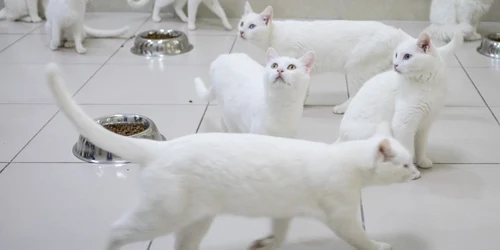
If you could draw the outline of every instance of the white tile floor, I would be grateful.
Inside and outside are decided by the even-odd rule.
[[[88,55],[78,55],[71,48],[53,52],[48,49],[42,25],[0,21],[0,114],[3,118],[0,129],[0,250],[77,250],[102,249],[109,224],[116,219],[134,199],[135,183],[139,170],[135,165],[116,167],[83,164],[72,155],[71,148],[79,135],[53,103],[45,84],[44,64],[50,61],[60,62],[67,76],[70,91],[89,114],[96,117],[117,112],[136,112],[153,118],[164,135],[169,139],[192,133],[219,130],[219,111],[215,105],[207,105],[196,98],[192,78],[196,76],[207,77],[209,63],[220,53],[247,52],[256,60],[263,61],[264,52],[237,38],[234,32],[225,31],[216,20],[202,20],[196,32],[188,32],[195,49],[188,54],[159,60],[150,60],[129,54],[132,41],[126,38],[140,30],[162,27],[186,30],[185,24],[166,20],[159,24],[151,22],[147,14],[115,14],[92,13],[86,17],[90,26],[111,28],[127,24],[133,29],[121,39],[88,39]],[[491,60],[476,53],[477,43],[468,43],[449,60],[449,72],[453,80],[450,99],[431,132],[429,155],[437,163],[434,169],[425,172],[422,179],[410,183],[366,190],[363,194],[363,213],[366,229],[373,238],[392,243],[396,249],[421,250],[489,250],[498,248],[497,239],[500,232],[500,181],[500,127],[495,115],[500,118],[500,60]],[[330,73],[315,76],[299,134],[300,138],[331,143],[336,139],[341,116],[332,114],[331,106],[347,99],[345,76],[341,74]],[[202,249],[223,250],[244,249],[251,240],[267,233],[267,220],[227,217],[219,217],[202,245]],[[353,250],[316,221],[295,220],[287,244],[282,248],[287,250],[320,249]],[[168,236],[154,240],[152,244],[145,242],[127,246],[127,250],[160,250],[173,249],[172,238]],[[417,36],[427,22],[387,22]],[[500,23],[485,23],[481,25],[481,33],[500,31]]]

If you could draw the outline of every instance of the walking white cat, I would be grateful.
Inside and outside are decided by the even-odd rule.
[[[83,41],[87,35],[95,37],[113,37],[122,35],[128,31],[129,27],[127,26],[114,30],[103,30],[93,29],[84,25],[84,18],[86,10],[86,5],[89,0],[50,0],[47,8],[46,15],[47,19],[46,26],[47,33],[50,38],[50,43],[49,47],[53,50],[58,49],[62,45],[65,47],[75,47],[78,53],[86,53],[86,48],[82,45]]]
[[[196,28],[195,22],[196,22],[197,9],[202,2],[215,14],[220,18],[225,28],[229,30],[233,29],[226,16],[225,12],[220,4],[219,0],[155,0],[152,15],[152,20],[156,22],[161,22],[160,12],[162,8],[171,5],[173,2],[175,12],[183,22],[188,22],[188,30],[195,30]],[[141,0],[137,1],[133,0],[127,0],[129,5],[135,8],[139,8],[144,6],[151,0]],[[185,15],[183,8],[186,4],[186,1],[188,4],[188,16]]]
[[[393,55],[394,70],[382,73],[370,79],[353,99],[341,122],[338,142],[368,138],[373,134],[378,124],[385,122],[392,121],[392,127],[395,138],[399,141],[413,154],[417,166],[424,168],[432,167],[432,161],[426,157],[425,150],[430,128],[437,115],[444,105],[447,92],[448,82],[444,58],[462,44],[464,38],[460,33],[456,33],[452,41],[443,47],[437,48],[432,44],[429,35],[424,32],[418,38],[407,41],[398,46]]]
[[[411,37],[401,30],[376,21],[349,21],[339,20],[317,21],[273,21],[273,9],[270,5],[261,13],[254,13],[249,3],[246,2],[243,16],[239,24],[239,34],[242,39],[248,40],[260,48],[265,49],[272,47],[276,49],[279,54],[287,56],[297,57],[308,51],[315,51],[316,55],[314,70],[318,73],[331,71],[346,72],[352,98],[365,81],[377,74],[391,68],[391,54],[398,44]],[[350,99],[345,102],[334,107],[333,112],[338,113],[344,113],[349,104]]]
[[[211,64],[210,71],[211,82],[213,86],[208,90],[200,78],[195,79],[198,95],[206,102],[217,99],[222,110],[221,126],[224,132],[261,134],[286,137],[295,137],[303,111],[303,106],[310,79],[309,73],[314,63],[314,52],[308,52],[300,58],[280,57],[272,47],[267,50],[267,65],[264,67],[246,54],[240,53],[221,55]]]
[[[453,32],[461,32],[465,40],[477,40],[481,39],[481,35],[477,31],[478,25],[482,16],[488,12],[494,1],[495,0],[433,0],[431,4],[430,15],[430,20],[432,24],[425,30],[433,39],[437,39],[445,41],[449,41],[453,36]]]
[[[133,162],[140,163],[143,168],[140,178],[141,190],[137,204],[113,225],[107,250],[117,250],[129,243],[148,240],[170,233],[176,233],[176,250],[199,250],[199,245],[215,216],[221,214],[229,214],[252,217],[269,217],[273,219],[273,238],[269,237],[252,246],[264,245],[257,249],[274,249],[279,247],[285,238],[289,222],[293,217],[302,216],[312,217],[322,221],[340,237],[359,250],[390,250],[390,245],[370,240],[358,219],[361,189],[370,185],[382,185],[405,181],[411,178],[416,171],[409,152],[390,135],[389,124],[381,125],[375,136],[368,139],[339,143],[334,145],[308,141],[253,134],[209,133],[191,135],[164,142],[120,136],[99,125],[79,107],[68,92],[56,64],[47,66],[49,85],[60,108],[82,135],[98,146]]]
[[[0,19],[6,19],[10,21],[15,21],[32,22],[37,23],[43,21],[39,14],[43,14],[44,9],[46,9],[49,0],[4,0],[5,7],[0,11]],[[39,7],[43,7],[40,10]]]

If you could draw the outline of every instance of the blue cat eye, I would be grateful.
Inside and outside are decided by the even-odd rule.
[[[254,24],[250,24],[249,27],[249,29],[252,29],[256,27],[256,25]]]
[[[405,60],[407,60],[411,58],[413,56],[409,54],[405,54],[403,58]]]

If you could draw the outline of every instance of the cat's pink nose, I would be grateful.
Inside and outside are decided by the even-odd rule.
[[[285,71],[282,69],[278,69],[277,71],[280,76],[281,74],[282,73]]]
[[[240,36],[243,36],[244,32],[242,31],[240,31]]]
[[[398,65],[396,64],[393,65],[395,70],[396,68],[397,70]]]

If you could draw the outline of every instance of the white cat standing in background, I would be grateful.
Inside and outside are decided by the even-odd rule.
[[[152,15],[152,20],[156,22],[161,22],[160,12],[162,8],[170,5],[174,2],[174,9],[176,13],[183,22],[188,22],[188,29],[191,30],[197,29],[195,24],[196,20],[197,10],[202,1],[214,14],[215,14],[220,18],[225,28],[229,30],[233,29],[226,16],[225,12],[220,4],[219,0],[155,0]],[[133,0],[127,0],[129,5],[135,8],[139,8],[144,6],[151,0],[141,0],[137,1]],[[183,8],[186,4],[186,1],[188,4],[188,16],[185,15]]]
[[[346,21],[342,20],[314,21],[273,21],[273,9],[270,5],[261,13],[254,13],[249,3],[246,2],[243,16],[239,24],[239,36],[243,39],[248,40],[262,49],[275,48],[280,55],[296,57],[308,51],[315,51],[316,55],[314,70],[318,73],[334,71],[346,73],[350,87],[350,99],[343,103],[334,107],[333,111],[339,114],[344,113],[348,106],[351,99],[366,80],[379,73],[390,69],[392,64],[391,54],[397,45],[411,37],[401,30],[376,21]]]
[[[98,124],[79,107],[67,90],[56,65],[52,64],[47,67],[50,88],[60,108],[82,135],[100,147],[133,162],[138,163],[143,167],[139,182],[141,190],[135,206],[112,226],[107,250],[119,250],[122,246],[135,242],[148,240],[175,232],[175,250],[197,250],[216,215],[227,214],[252,217],[270,217],[273,222],[272,235],[254,243],[250,249],[277,249],[285,239],[290,222],[295,217],[310,217],[322,221],[341,238],[359,250],[392,250],[391,245],[370,240],[358,218],[362,189],[367,186],[389,184],[409,180],[416,172],[410,153],[390,135],[390,126],[386,124],[380,127],[371,139],[331,144],[253,134],[207,133],[196,134],[162,142],[145,139],[139,139],[118,135]]]
[[[309,73],[314,64],[315,54],[311,52],[307,52],[299,59],[288,57],[280,57],[273,48],[268,48],[266,66],[264,67],[246,54],[240,53],[221,55],[210,66],[210,78],[213,86],[208,90],[200,78],[195,79],[197,93],[206,102],[217,99],[222,110],[221,128],[224,132],[261,134],[285,137],[295,137],[303,111],[303,105],[309,84],[310,78]]]
[[[447,92],[448,82],[446,68],[443,58],[452,53],[463,43],[463,37],[460,33],[456,33],[453,39],[449,44],[438,48],[433,45],[428,34],[422,33],[418,39],[412,39],[399,45],[395,51],[393,60],[394,70],[382,73],[370,79],[353,99],[341,122],[338,142],[369,138],[380,123],[391,121],[394,137],[404,145],[414,156],[417,166],[429,169],[432,165],[432,161],[426,157],[425,150],[430,128],[437,115],[444,105]]]
[[[430,16],[431,25],[425,30],[433,39],[437,39],[445,41],[450,41],[452,38],[455,31],[461,32],[465,40],[477,40],[481,39],[481,35],[476,31],[479,24],[481,17],[488,12],[494,1],[495,0],[433,0],[431,5]]]
[[[43,21],[39,14],[42,14],[46,8],[49,0],[4,0],[5,7],[0,11],[0,19],[6,19],[10,21],[15,21],[32,22],[37,23]],[[41,9],[38,8],[41,7]]]
[[[91,0],[50,0],[47,8],[46,15],[47,19],[46,26],[46,31],[50,38],[50,43],[49,47],[53,50],[58,49],[61,45],[65,47],[75,47],[78,53],[82,54],[86,52],[86,48],[83,47],[83,41],[87,35],[95,37],[114,37],[122,35],[128,31],[129,27],[127,26],[114,30],[101,30],[93,29],[84,25],[84,18],[86,10],[86,4]]]

